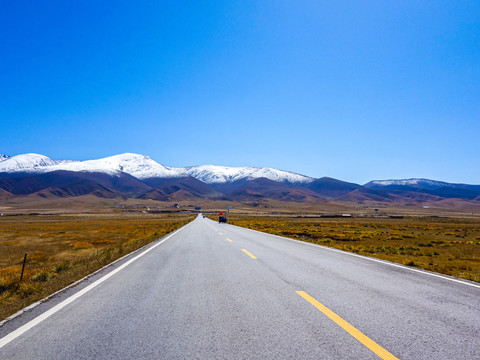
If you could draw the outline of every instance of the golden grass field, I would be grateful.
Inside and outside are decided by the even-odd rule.
[[[133,213],[129,214],[88,215],[6,216],[0,217],[0,319],[7,317],[26,306],[62,288],[113,261],[155,240],[185,224],[195,217],[191,214],[154,214]],[[19,281],[25,252],[28,254],[23,280]]]
[[[424,217],[407,217],[402,219],[364,218],[317,218],[278,216],[230,215],[227,220],[232,224],[278,235],[318,244],[381,259],[478,282],[480,282],[480,218],[446,218]],[[215,216],[211,216],[215,220],[219,219]]]

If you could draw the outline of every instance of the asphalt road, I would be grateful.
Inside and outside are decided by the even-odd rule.
[[[212,221],[199,217],[195,221],[163,240],[112,265],[72,288],[65,291],[0,327],[0,359],[380,359],[480,359],[480,285],[350,254]]]

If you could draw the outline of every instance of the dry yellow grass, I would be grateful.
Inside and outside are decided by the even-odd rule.
[[[0,320],[24,307],[56,291],[130,252],[135,250],[159,238],[192,220],[194,216],[189,214],[110,214],[112,215],[44,216],[20,216],[0,218]],[[28,254],[23,280],[19,282],[24,254]]]
[[[305,218],[261,216],[231,215],[228,220],[233,224],[300,240],[319,244],[382,259],[441,273],[469,280],[480,282],[480,220],[473,218],[469,219],[453,218],[426,218],[410,217],[402,219],[358,218]]]

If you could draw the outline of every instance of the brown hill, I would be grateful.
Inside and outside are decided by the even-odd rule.
[[[400,201],[403,203],[405,199],[391,193],[387,191],[362,188],[359,188],[344,195],[336,199],[343,202],[347,202],[360,203],[366,201],[383,202],[387,202]]]
[[[15,195],[14,195],[9,192],[5,190],[0,188],[0,199],[5,200],[15,197]]]
[[[65,189],[57,188],[48,188],[25,196],[35,197],[48,198],[63,198],[78,197],[88,195],[92,195],[96,197],[103,198],[118,198],[122,197],[122,195],[107,188],[97,187],[91,188],[85,193],[85,187],[76,188],[75,186],[71,186]]]

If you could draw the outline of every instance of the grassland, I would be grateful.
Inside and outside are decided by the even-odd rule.
[[[314,218],[279,216],[230,215],[228,221],[232,224],[299,240],[305,241],[394,262],[478,282],[480,282],[480,219],[420,217],[408,217],[401,219],[360,218]],[[211,217],[217,221],[219,217]]]
[[[0,319],[7,317],[22,308],[64,287],[128,253],[141,247],[184,225],[195,217],[190,214],[138,214],[81,215],[21,216],[0,216]],[[28,254],[23,280],[19,282],[24,254]]]

